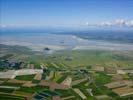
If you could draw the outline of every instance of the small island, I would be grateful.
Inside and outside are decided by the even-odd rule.
[[[47,51],[52,50],[50,48],[46,47],[45,46],[44,50]]]

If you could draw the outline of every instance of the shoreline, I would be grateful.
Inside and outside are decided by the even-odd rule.
[[[59,35],[47,33],[47,34],[40,36],[41,35],[37,36],[33,35],[34,36],[23,36],[25,37],[16,36],[18,37],[14,36],[2,36],[0,42],[0,44],[2,44],[14,46],[16,45],[21,46],[25,46],[33,50],[34,51],[44,51],[45,48],[48,48],[53,51],[64,50],[68,49],[73,50],[91,50],[95,49],[106,50],[126,50],[133,51],[133,44],[121,43],[114,43],[106,41],[92,40],[84,39],[74,35]]]

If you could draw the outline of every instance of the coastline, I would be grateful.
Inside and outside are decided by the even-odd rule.
[[[104,41],[94,40],[89,40],[78,37],[74,35],[61,35],[46,33],[48,34],[44,34],[37,36],[38,35],[24,36],[1,36],[0,43],[1,44],[9,45],[14,46],[14,45],[25,46],[33,50],[34,51],[44,51],[44,48],[48,48],[52,51],[65,50],[67,49],[72,50],[91,50],[95,49],[102,50],[126,50],[133,51],[133,46],[132,44],[124,43],[117,43]]]

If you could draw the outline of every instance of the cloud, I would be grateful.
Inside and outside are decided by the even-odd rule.
[[[127,21],[126,25],[132,27],[133,27],[133,20],[132,20],[128,22]]]
[[[12,27],[16,27],[18,25],[10,24],[6,25],[4,24],[0,24],[0,28],[4,29]]]
[[[0,25],[1,28],[6,28],[8,26],[4,25]]]
[[[111,22],[111,21],[102,22],[97,24],[90,25],[88,21],[86,24],[86,25],[91,26],[98,26],[103,27],[101,26],[110,27],[114,26],[121,27],[133,27],[133,20],[126,20],[122,19],[118,19],[116,20]]]
[[[100,25],[101,26],[112,26],[112,23],[110,22],[102,22]],[[98,25],[98,26],[99,26],[99,25]]]
[[[112,22],[112,24],[120,26],[125,26],[127,22],[126,21],[122,19],[117,19],[119,20],[115,20],[113,24]]]

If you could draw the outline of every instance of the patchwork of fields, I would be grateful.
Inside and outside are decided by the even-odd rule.
[[[0,69],[6,72],[0,72],[2,74],[10,72],[16,72],[14,70],[20,70],[21,74],[17,74],[17,76],[9,78],[5,78],[5,76],[1,76],[0,81],[0,100],[26,100],[24,99],[32,100],[44,100],[42,99],[51,100],[115,100],[123,100],[132,99],[133,82],[132,78],[133,74],[133,70],[132,68],[133,64],[132,59],[133,61],[133,55],[132,57],[133,52],[126,51],[122,52],[113,51],[87,50],[65,51],[58,51],[52,54],[47,54],[40,52],[36,52],[28,50],[30,49],[25,49],[25,52],[21,52],[21,48],[17,47],[11,47],[9,51],[6,46],[2,49],[4,53],[0,58],[1,64]],[[127,88],[131,91],[118,92],[124,88]],[[114,84],[114,83],[118,85],[114,88],[107,87]],[[40,73],[35,71],[39,69],[44,71]],[[12,67],[8,65],[13,64]]]

